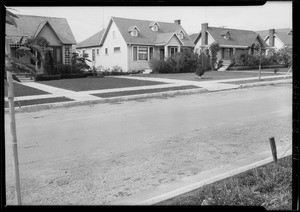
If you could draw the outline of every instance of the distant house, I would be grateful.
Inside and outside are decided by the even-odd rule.
[[[291,52],[292,50],[292,29],[290,28],[283,28],[281,29],[272,29],[260,31],[257,31],[264,40],[269,46],[269,48],[275,49],[288,48]]]
[[[215,42],[218,43],[221,49],[218,53],[217,60],[222,60],[224,65],[229,65],[233,56],[240,53],[245,52],[251,53],[251,46],[255,44],[255,45],[259,45],[263,49],[267,48],[267,44],[265,42],[257,32],[247,30],[233,29],[217,27],[212,27],[208,26],[208,23],[203,23],[201,31],[195,35],[195,34],[190,35],[190,37],[194,38],[194,42],[195,44],[194,51],[199,54],[201,53],[199,52],[205,50],[208,55],[208,49],[211,44]]]
[[[194,44],[181,25],[180,20],[176,20],[172,23],[153,21],[140,20],[112,17],[107,27],[103,33],[103,36],[99,31],[99,35],[94,35],[96,40],[102,36],[101,40],[99,45],[94,46],[96,51],[99,46],[99,56],[95,61],[95,67],[101,65],[106,68],[111,68],[117,65],[121,67],[125,71],[144,70],[149,68],[149,62],[152,58],[163,59],[167,58],[176,52],[178,52],[183,48],[189,48],[193,49]],[[82,47],[76,49],[85,50],[86,45],[81,45]],[[85,41],[92,40],[93,36]]]
[[[33,63],[28,56],[19,57],[16,53],[16,49],[23,45],[25,40],[28,38],[40,37],[44,37],[49,43],[49,48],[52,53],[54,64],[70,64],[71,55],[72,49],[72,45],[76,45],[76,41],[71,30],[70,26],[65,18],[45,17],[41,16],[21,15],[16,15],[19,17],[15,19],[17,27],[10,25],[6,24],[6,37],[10,40],[10,44],[11,52],[12,56],[17,58],[24,63]]]
[[[102,30],[96,33],[90,37],[80,42],[76,45],[76,52],[79,53],[79,56],[83,56],[83,54],[88,54],[88,58],[86,58],[92,61],[92,62],[87,61],[87,64],[91,66],[95,66],[100,63],[99,62],[101,58],[100,54],[100,50],[101,46],[100,47],[100,42],[104,33],[105,29]]]

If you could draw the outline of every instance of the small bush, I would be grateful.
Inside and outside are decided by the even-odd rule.
[[[173,68],[171,64],[168,61],[156,59],[152,59],[149,64],[150,67],[153,71],[153,73],[171,73],[173,72]]]
[[[67,64],[59,64],[57,65],[56,65],[55,69],[54,74],[58,75],[59,74],[63,75],[66,74],[72,74],[72,66]]]

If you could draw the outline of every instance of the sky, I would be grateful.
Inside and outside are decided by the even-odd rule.
[[[145,20],[167,22],[173,22],[177,19],[181,19],[181,24],[188,34],[200,32],[202,23],[208,23],[209,26],[216,27],[221,27],[256,31],[263,30],[283,28],[292,28],[292,1],[278,1],[274,2],[268,2],[261,6],[182,6],[150,7],[131,7],[127,6],[109,7],[77,7],[73,6],[67,7],[10,7],[6,7],[16,9],[15,13],[18,14],[57,17],[66,18],[77,42],[81,42],[106,27],[111,16],[126,18]]]

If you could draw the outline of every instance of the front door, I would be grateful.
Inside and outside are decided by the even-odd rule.
[[[159,50],[160,54],[160,60],[164,60],[164,49],[162,48]]]

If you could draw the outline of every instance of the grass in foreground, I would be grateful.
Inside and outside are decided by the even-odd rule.
[[[37,99],[27,100],[14,101],[14,103],[15,107],[33,105],[49,103],[65,102],[68,101],[73,101],[75,100],[65,97],[54,97],[52,98]],[[5,102],[5,108],[8,108],[8,102]]]
[[[64,79],[59,80],[43,81],[39,81],[38,83],[60,88],[74,91],[78,92],[79,91],[100,90],[107,89],[120,88],[129,87],[144,86],[153,85],[166,84],[166,83],[150,81],[140,80],[122,78],[112,77],[105,77],[103,78],[86,78]]]
[[[49,94],[49,93],[44,91],[27,86],[19,83],[15,83],[14,81],[14,96],[17,97],[23,96],[40,95]],[[7,97],[8,93],[7,87],[5,85],[5,97]]]
[[[201,88],[196,86],[190,85],[188,86],[173,87],[165,88],[150,89],[136,90],[128,91],[112,92],[106,93],[92,94],[95,96],[103,98],[108,98],[120,96],[134,95],[141,94],[154,93],[168,91],[183,90],[192,89]]]
[[[284,77],[278,78],[274,78],[262,79],[259,81],[258,79],[250,80],[233,81],[231,82],[225,82],[223,83],[236,84],[243,84],[250,83],[261,82],[274,81],[286,79],[290,79],[292,78],[291,76],[287,76],[285,79]]]
[[[292,157],[288,156],[279,160],[277,164],[271,163],[240,174],[229,178],[203,187],[187,193],[159,203],[156,205],[223,205],[246,206],[262,206],[269,210],[292,210]]]

